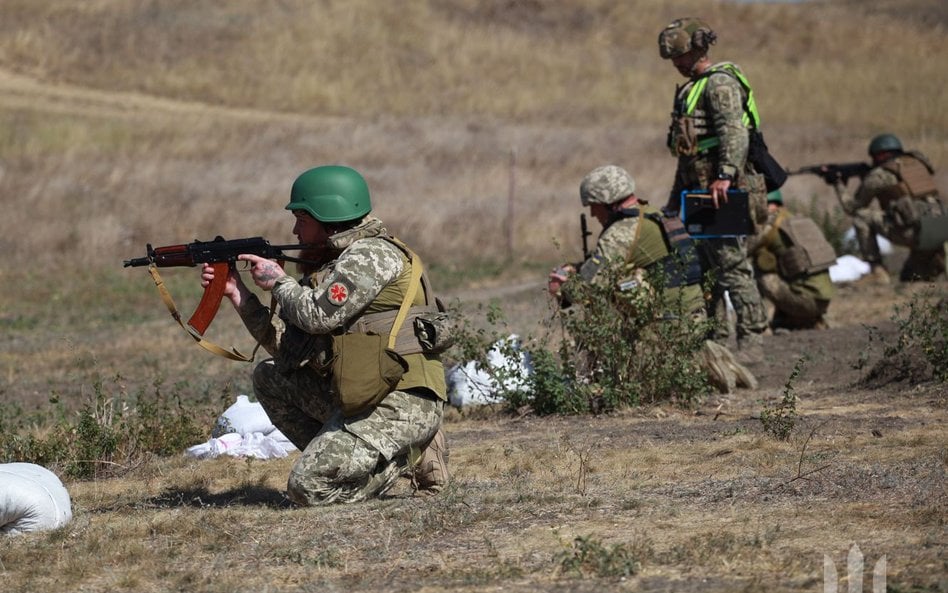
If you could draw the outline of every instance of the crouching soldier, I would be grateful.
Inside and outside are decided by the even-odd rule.
[[[567,306],[574,300],[567,281],[575,276],[584,283],[604,285],[618,281],[614,287],[617,310],[624,315],[636,315],[640,309],[648,310],[658,323],[675,322],[684,316],[689,317],[693,326],[701,326],[706,317],[705,301],[701,284],[702,273],[695,246],[678,218],[669,216],[636,198],[634,179],[626,170],[614,165],[597,167],[583,179],[580,188],[580,200],[603,227],[592,254],[577,267],[567,264],[554,269],[548,277],[548,291]],[[739,385],[756,387],[756,380],[748,370],[737,362],[727,348],[706,340],[701,357],[713,364],[705,365],[715,385],[724,393]],[[659,294],[663,302],[643,307],[636,306],[635,300],[641,298],[650,299]],[[658,281],[664,285],[653,291],[650,283]]]
[[[446,389],[438,339],[430,335],[421,341],[415,321],[439,314],[419,257],[401,241],[389,235],[382,222],[372,215],[368,185],[358,172],[345,166],[320,166],[302,173],[293,184],[288,209],[294,218],[293,234],[311,248],[302,252],[302,258],[323,264],[301,268],[302,279],[291,278],[277,262],[252,255],[238,256],[251,264],[250,274],[256,286],[272,294],[272,306],[262,304],[232,267],[224,292],[255,339],[273,357],[258,364],[253,373],[254,392],[272,421],[302,452],[291,471],[288,482],[288,498],[303,505],[361,501],[385,493],[401,475],[409,475],[420,492],[436,492],[448,484],[448,448],[441,428]],[[214,269],[206,265],[201,274],[205,286],[213,280]]]
[[[792,214],[784,205],[781,191],[768,193],[768,219],[759,232],[748,240],[748,251],[753,262],[759,290],[762,296],[773,304],[774,310],[770,325],[773,330],[822,329],[827,328],[826,314],[835,291],[828,271],[837,258],[835,252],[813,219]]]

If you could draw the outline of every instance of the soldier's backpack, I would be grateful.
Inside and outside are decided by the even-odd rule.
[[[836,261],[836,254],[832,246],[826,239],[818,225],[810,218],[803,216],[792,216],[784,219],[778,228],[787,244],[787,248],[778,258],[778,266],[781,275],[787,278],[793,278],[803,274],[810,275],[828,270]]]

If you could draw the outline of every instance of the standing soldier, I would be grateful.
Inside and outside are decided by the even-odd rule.
[[[713,64],[708,55],[709,48],[716,40],[716,35],[706,23],[696,18],[682,18],[672,22],[659,34],[658,43],[661,57],[672,61],[675,67],[689,81],[677,88],[667,146],[678,161],[675,177],[666,210],[678,211],[681,191],[707,188],[715,205],[727,200],[727,190],[734,188],[746,190],[750,198],[753,219],[760,225],[766,218],[765,180],[748,160],[750,132],[759,122],[754,97],[746,78],[736,65],[728,62]],[[713,272],[715,281],[708,310],[718,316],[717,339],[727,339],[727,321],[721,317],[724,292],[728,293],[736,313],[738,359],[748,363],[760,362],[763,358],[762,335],[767,326],[767,317],[747,254],[744,238],[707,238],[697,245],[705,268]]]
[[[761,295],[774,304],[774,314],[770,324],[773,330],[824,329],[828,327],[825,317],[835,291],[828,271],[836,259],[835,251],[814,221],[807,217],[792,214],[784,205],[781,192],[777,190],[767,196],[769,216],[766,223],[757,234],[748,240],[748,251],[753,262]]]
[[[863,179],[854,196],[847,191],[845,182],[838,178],[834,181],[834,188],[844,210],[852,217],[862,258],[872,266],[868,279],[879,284],[889,284],[889,277],[883,265],[877,238],[880,234],[896,244],[909,247],[911,251],[900,273],[901,281],[931,280],[946,272],[946,244],[924,250],[917,247],[923,219],[947,221],[948,209],[940,198],[933,174],[933,167],[922,153],[915,151],[904,151],[900,139],[891,134],[881,134],[871,140],[868,150],[874,166]]]

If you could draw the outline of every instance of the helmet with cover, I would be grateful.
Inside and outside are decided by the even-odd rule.
[[[903,148],[900,139],[894,135],[886,133],[875,136],[871,141],[868,148],[868,152],[870,156],[874,156],[877,154],[884,152],[902,152]]]
[[[707,51],[716,40],[716,35],[707,23],[693,16],[674,20],[663,29],[658,38],[658,42],[660,54],[663,59],[672,59],[694,50]]]
[[[581,183],[580,190],[580,196],[583,207],[592,204],[611,204],[622,201],[634,193],[635,189],[635,181],[629,173],[620,167],[613,165],[607,165],[598,167],[585,176]]]
[[[286,206],[286,210],[303,210],[320,222],[335,223],[359,220],[371,211],[370,195],[367,184],[361,174],[349,167],[332,165],[312,168],[299,175],[292,186],[290,203]]]

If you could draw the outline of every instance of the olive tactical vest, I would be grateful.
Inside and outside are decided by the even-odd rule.
[[[422,352],[413,330],[412,313],[434,311],[436,307],[435,303],[428,304],[428,300],[435,301],[425,278],[422,282],[422,290],[418,290],[409,310],[409,315],[398,334],[395,350],[408,362],[409,368],[395,389],[427,388],[443,400],[447,400],[447,390],[443,364],[437,355],[426,354]],[[364,315],[351,326],[350,332],[365,332],[370,331],[378,333],[389,330],[409,287],[411,267],[407,256],[397,242],[387,237],[380,237],[397,247],[403,263],[403,270],[396,280],[385,286],[379,294],[368,306]]]
[[[905,153],[880,165],[886,170],[894,174],[898,180],[896,184],[884,190],[877,195],[881,207],[885,210],[894,202],[904,197],[909,197],[915,199],[922,199],[932,196],[938,196],[938,191],[932,169],[928,163],[917,155],[912,153]]]

